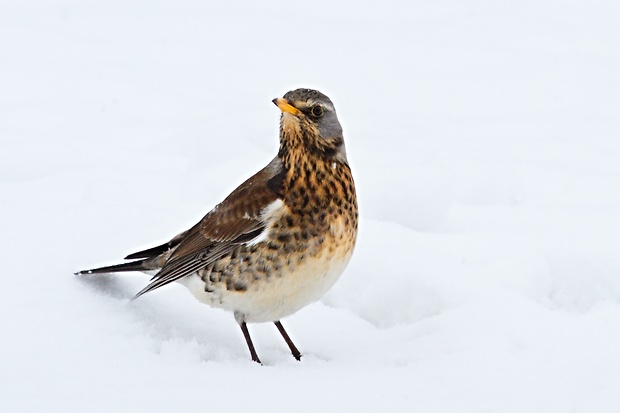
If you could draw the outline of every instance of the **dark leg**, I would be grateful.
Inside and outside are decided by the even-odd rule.
[[[240,325],[242,331],[249,349],[251,356],[252,360],[257,363],[262,364],[256,352],[252,341],[248,330],[247,325],[245,322],[241,322]]]
[[[278,329],[290,349],[293,356],[296,360],[300,361],[301,357],[301,354],[292,341],[279,320],[274,322],[275,325]]]

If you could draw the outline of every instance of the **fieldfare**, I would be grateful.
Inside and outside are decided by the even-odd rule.
[[[137,293],[137,297],[175,281],[185,285],[198,300],[211,306],[232,311],[244,335],[253,361],[261,363],[248,332],[247,323],[274,322],[295,358],[300,361],[301,355],[279,321],[322,297],[342,274],[352,255],[356,241],[358,222],[358,211],[354,183],[346,154],[342,130],[330,98],[314,89],[296,89],[272,101],[281,111],[278,154],[267,166],[243,183],[193,227],[161,245],[128,255],[126,263],[81,271],[75,274],[89,274],[131,271],[158,271],[147,286]]]

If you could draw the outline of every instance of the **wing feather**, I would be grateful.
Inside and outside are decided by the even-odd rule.
[[[269,165],[247,180],[236,189],[221,203],[211,211],[195,226],[183,234],[183,238],[174,249],[161,270],[153,278],[150,284],[138,293],[135,298],[148,292],[192,274],[228,254],[239,245],[248,243],[262,235],[268,228],[270,207],[282,197],[281,184],[284,174],[284,169],[281,161],[276,157]]]

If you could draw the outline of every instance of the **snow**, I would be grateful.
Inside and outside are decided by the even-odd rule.
[[[0,5],[0,192],[1,270],[0,411],[14,412],[119,411],[201,411],[612,412],[620,412],[620,242],[620,55],[619,4],[610,1],[432,2],[275,2],[126,1],[84,2],[72,0],[22,2],[7,0]],[[277,150],[278,111],[270,101],[297,87],[316,87],[332,98],[341,120],[360,199],[361,224],[357,250],[341,280],[321,301],[282,321],[305,357],[296,363],[272,324],[249,326],[264,367],[252,363],[233,315],[201,305],[179,284],[130,300],[148,281],[147,275],[73,276],[74,271],[115,262],[128,253],[163,242],[193,224],[240,183],[272,159]]]

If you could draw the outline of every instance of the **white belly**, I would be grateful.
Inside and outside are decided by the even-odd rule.
[[[351,256],[352,250],[344,254],[336,254],[329,260],[319,257],[313,258],[298,266],[295,270],[279,278],[261,279],[249,285],[247,291],[233,291],[227,290],[223,287],[211,292],[205,292],[205,284],[197,274],[193,274],[178,281],[187,287],[197,299],[211,306],[228,310],[241,315],[246,322],[265,322],[276,321],[294,313],[305,306],[318,300],[332,287],[344,270]]]

